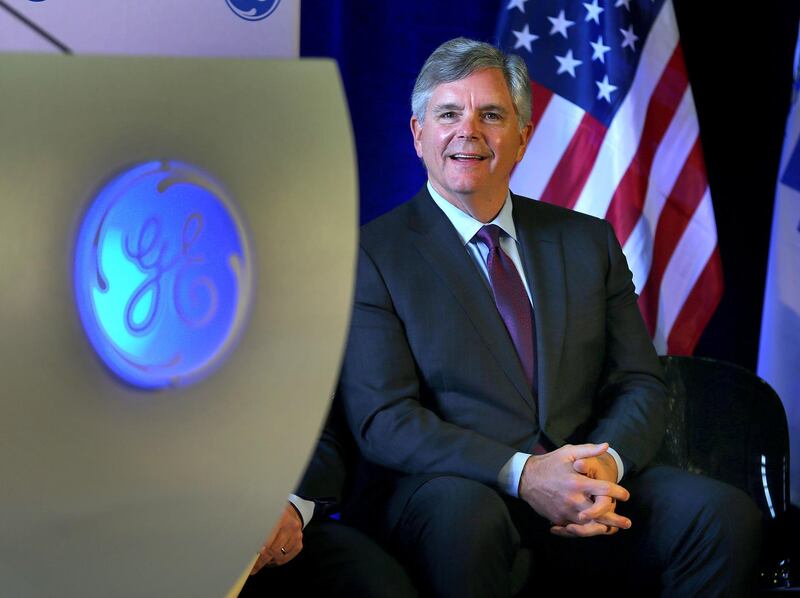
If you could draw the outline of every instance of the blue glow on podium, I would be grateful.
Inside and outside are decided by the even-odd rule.
[[[78,311],[86,334],[101,360],[124,381],[137,387],[151,389],[189,384],[209,375],[230,353],[247,319],[253,286],[253,268],[245,228],[233,204],[220,184],[196,167],[173,161],[155,161],[133,166],[109,181],[93,199],[81,222],[75,248],[73,282]]]

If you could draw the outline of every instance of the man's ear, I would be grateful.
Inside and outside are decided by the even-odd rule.
[[[517,163],[520,162],[523,157],[529,141],[531,137],[533,129],[533,124],[529,121],[523,128],[520,132],[520,146],[517,153],[516,160]]]
[[[418,157],[421,158],[423,157],[421,144],[422,124],[415,115],[412,115],[410,121],[410,127],[414,141],[415,149]]]

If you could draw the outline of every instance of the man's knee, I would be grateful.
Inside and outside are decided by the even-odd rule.
[[[762,516],[755,504],[744,492],[728,484],[682,471],[659,467],[644,475],[637,489],[645,500],[649,514],[645,523],[652,527],[645,533],[656,538],[661,556],[665,585],[676,592],[701,593],[709,595],[745,595],[754,582],[760,546]]]
[[[758,537],[761,526],[761,513],[747,494],[729,484],[667,466],[658,466],[645,470],[630,486],[635,516],[644,516],[648,525],[657,525],[682,535],[685,527],[701,527],[708,533],[715,535],[748,538]]]
[[[687,489],[693,494],[692,500],[686,502],[689,508],[694,507],[694,511],[687,512],[694,520],[710,542],[718,543],[725,548],[736,549],[742,546],[752,547],[756,554],[760,543],[762,516],[752,499],[741,490],[725,483],[704,478],[697,486]]]
[[[519,538],[503,501],[495,491],[481,483],[454,476],[441,476],[429,480],[419,488],[409,502],[401,524],[416,520],[420,536],[419,540],[433,540],[440,537],[454,550],[480,549],[488,545],[495,546],[507,545],[515,550],[519,545]]]

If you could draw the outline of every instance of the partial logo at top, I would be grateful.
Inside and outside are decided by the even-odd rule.
[[[280,0],[226,0],[228,6],[236,15],[243,19],[253,21],[261,20],[272,14],[280,3]]]
[[[245,227],[230,197],[219,183],[203,171],[188,164],[171,161],[155,161],[137,165],[116,176],[100,190],[82,220],[75,247],[73,282],[78,312],[88,338],[102,361],[118,376],[132,385],[149,389],[190,384],[208,375],[229,355],[246,322],[253,289],[253,267]]]

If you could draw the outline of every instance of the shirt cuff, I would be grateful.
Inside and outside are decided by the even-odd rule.
[[[498,475],[498,484],[501,489],[509,495],[513,497],[518,497],[518,490],[524,466],[528,458],[532,455],[525,453],[518,452],[507,461],[501,469]]]
[[[618,475],[617,476],[617,483],[619,483],[624,475],[624,466],[622,461],[617,451],[610,447],[607,450],[607,452],[614,460],[616,462]]]
[[[303,524],[303,530],[310,521],[313,516],[315,508],[315,503],[310,500],[304,499],[294,494],[289,494],[288,499],[300,514]]]

